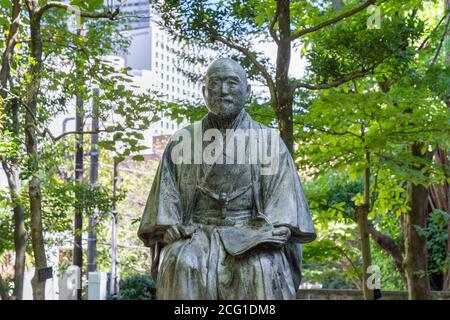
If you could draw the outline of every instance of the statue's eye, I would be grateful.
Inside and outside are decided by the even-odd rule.
[[[219,85],[219,81],[217,80],[210,80],[209,83],[209,85],[213,87],[217,87]]]

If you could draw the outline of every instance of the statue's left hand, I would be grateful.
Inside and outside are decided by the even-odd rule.
[[[291,232],[289,228],[285,226],[275,226],[272,232],[273,237],[274,236],[279,237],[286,242],[288,241],[291,235]]]

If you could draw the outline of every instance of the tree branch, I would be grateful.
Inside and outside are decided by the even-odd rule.
[[[377,230],[375,228],[372,221],[368,220],[368,226],[369,232],[372,238],[377,244],[380,248],[389,254],[393,259],[396,267],[399,272],[405,287],[407,282],[406,280],[405,271],[403,265],[403,257],[401,252],[399,248],[396,244],[393,239],[388,236],[383,234]]]
[[[274,27],[276,23],[279,13],[279,9],[278,0],[276,3],[276,10],[273,18],[270,23],[268,28],[270,34],[276,43],[280,42],[279,41],[279,39],[275,32]]]
[[[336,23],[363,10],[376,2],[376,0],[368,0],[363,4],[336,17],[318,24],[318,25],[305,29],[299,31],[294,33],[289,37],[285,40],[290,41],[291,41],[310,33],[315,32],[325,27]]]
[[[229,47],[238,51],[245,55],[256,67],[260,72],[266,81],[270,91],[272,99],[276,99],[276,94],[274,81],[265,67],[256,59],[256,55],[246,48],[238,44],[231,40],[217,34],[215,31],[211,30],[210,32],[211,36],[211,39],[222,43]]]
[[[72,134],[97,134],[103,132],[107,132],[112,133],[124,131],[125,130],[113,130],[101,129],[97,129],[99,130],[91,131],[71,131],[65,132],[58,136],[52,138],[54,139],[51,139],[55,142],[56,142],[66,136]]]
[[[310,129],[316,130],[322,132],[326,134],[343,136],[344,135],[351,135],[359,139],[360,141],[362,138],[362,136],[354,133],[350,131],[345,131],[339,132],[331,130],[326,130],[321,128],[309,126],[304,124],[303,125],[304,126]],[[300,123],[294,122],[295,123],[301,125]]]
[[[36,16],[37,19],[40,19],[45,12],[52,8],[57,8],[72,12],[78,14],[82,17],[97,19],[102,18],[113,20],[120,12],[119,8],[112,12],[111,11],[103,12],[90,12],[80,11],[75,7],[69,4],[53,1],[49,1],[37,11]]]
[[[330,83],[315,85],[304,83],[298,80],[299,81],[294,81],[291,85],[292,90],[295,90],[299,88],[304,88],[312,90],[330,89],[352,80],[363,77],[369,74],[374,70],[371,69],[367,69],[369,70],[363,70],[346,75],[341,78]]]
[[[0,87],[5,88],[7,84],[10,73],[11,61],[19,32],[20,18],[20,11],[21,9],[20,0],[14,0],[13,3],[11,18],[11,23],[8,35],[5,43],[6,45],[5,49],[2,56],[2,62],[0,72]],[[0,94],[2,98],[6,98],[6,93],[4,90],[0,90]]]
[[[434,65],[436,62],[438,58],[443,45],[445,39],[449,29],[450,22],[450,18],[448,18],[444,28],[444,31],[440,40],[439,45],[436,52],[434,57],[431,63],[431,65]]]
[[[420,51],[424,49],[427,43],[430,38],[430,37],[439,27],[445,19],[447,17],[448,13],[442,17],[438,23],[434,28],[427,36],[421,44],[418,49],[418,51]]]
[[[357,276],[359,281],[362,282],[362,275],[359,269],[354,263],[353,261],[345,252],[340,246],[336,246],[336,247],[341,254],[342,254],[351,265]]]

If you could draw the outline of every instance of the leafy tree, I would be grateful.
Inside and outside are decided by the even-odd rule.
[[[426,187],[444,182],[445,166],[432,162],[430,157],[423,157],[427,150],[446,145],[448,140],[447,124],[442,120],[448,118],[448,110],[439,96],[435,94],[423,77],[423,61],[429,61],[430,52],[422,53],[422,46],[410,46],[405,43],[388,54],[384,63],[378,66],[374,77],[353,81],[353,85],[343,85],[340,93],[325,92],[297,118],[300,146],[299,157],[305,168],[312,165],[325,171],[330,167],[348,172],[351,176],[364,175],[364,193],[356,201],[363,210],[362,215],[367,217],[377,206],[378,185],[371,186],[371,181],[377,181],[378,176],[388,174],[408,183],[409,198],[406,211],[399,211],[404,213],[405,247],[404,261],[401,261],[401,253],[392,240],[378,232],[371,223],[359,222],[360,233],[365,234],[366,249],[363,248],[363,256],[370,256],[368,237],[369,233],[394,259],[401,275],[405,269],[411,298],[430,298],[427,276],[418,276],[418,271],[426,269],[426,239],[416,234],[415,227],[425,225],[423,218],[427,214],[423,206]],[[348,65],[375,56],[363,49],[358,56],[358,40],[346,42],[346,33],[353,39],[358,39],[356,27],[343,34],[337,32],[344,25],[318,33],[309,54],[311,63],[310,71],[313,76],[327,77],[329,73]],[[418,6],[405,19],[398,21],[395,16],[382,24],[400,24],[399,29],[417,39],[422,34],[423,22],[416,19]],[[335,39],[339,39],[344,38],[342,51]],[[383,49],[375,54],[383,56]],[[365,36],[376,35],[377,30]],[[376,44],[372,49],[384,47]],[[374,39],[370,43],[375,44],[378,42]],[[421,52],[419,60],[416,52]],[[366,268],[371,260],[366,260]],[[384,207],[388,212],[393,209]]]
[[[155,284],[149,275],[133,274],[135,275],[130,275],[121,280],[120,285],[120,296],[119,300],[150,300],[155,299],[156,293],[156,288]]]
[[[346,1],[313,2],[307,1],[220,1],[216,3],[205,1],[174,1],[155,2],[155,8],[161,15],[161,22],[176,40],[183,40],[196,47],[218,49],[225,54],[236,53],[235,57],[247,68],[252,79],[259,80],[267,85],[270,96],[270,103],[283,139],[292,152],[295,138],[305,151],[303,140],[310,140],[318,160],[306,157],[306,161],[317,160],[322,165],[349,169],[364,179],[364,192],[357,200],[358,209],[355,216],[360,230],[365,275],[362,279],[367,279],[366,269],[371,264],[369,233],[392,255],[400,272],[403,268],[398,250],[387,250],[393,248],[391,239],[384,237],[369,224],[368,217],[374,205],[375,188],[371,184],[377,171],[389,168],[409,183],[410,209],[405,216],[406,253],[404,262],[412,299],[430,297],[426,278],[416,276],[418,270],[426,268],[425,239],[417,236],[412,225],[424,225],[422,205],[426,188],[433,182],[442,182],[442,167],[434,165],[420,151],[445,140],[445,135],[438,135],[446,125],[438,117],[446,115],[442,105],[428,88],[422,86],[416,91],[415,82],[408,80],[417,77],[420,65],[429,60],[430,54],[420,42],[424,38],[431,42],[431,50],[436,49],[435,32],[428,30],[422,12],[438,1]],[[332,107],[318,110],[308,119],[309,109],[295,103],[295,96],[302,90],[326,90],[338,87],[342,95],[332,95],[327,102]],[[300,79],[288,75],[292,45],[300,46],[309,63],[306,78]],[[376,28],[368,29],[367,22],[371,16],[362,12],[374,3],[383,12],[382,23]],[[255,39],[276,45],[277,57],[274,65],[258,51]],[[204,57],[182,53],[183,62],[208,62]],[[429,105],[433,106],[431,112],[439,124],[434,125],[425,120]],[[335,138],[330,130],[316,140],[308,136],[333,127]],[[324,116],[326,122],[311,129],[301,127],[311,121],[320,123]],[[363,105],[361,114],[352,115],[354,105]],[[402,130],[395,132],[396,121],[398,116]],[[416,123],[423,129],[418,132],[410,130]],[[371,298],[370,293],[364,284],[365,298]],[[408,101],[408,94],[415,98]],[[434,113],[435,105],[440,112]]]
[[[52,118],[67,111],[72,97],[76,95],[87,101],[91,99],[96,103],[101,124],[97,132],[106,132],[102,147],[114,150],[117,157],[133,156],[133,153],[143,149],[139,142],[143,135],[137,131],[145,129],[153,118],[154,93],[146,92],[136,95],[129,87],[130,79],[127,68],[120,70],[100,56],[111,53],[121,47],[126,48],[127,40],[123,38],[113,20],[120,13],[103,6],[103,1],[76,1],[70,2],[81,8],[81,18],[87,32],[82,37],[69,31],[65,22],[71,5],[63,2],[30,0],[23,2],[17,1],[5,6],[10,12],[13,19],[6,21],[2,14],[2,27],[15,31],[7,33],[3,55],[1,75],[1,86],[2,100],[7,102],[6,113],[8,117],[7,130],[13,134],[13,141],[18,147],[18,153],[1,154],[1,160],[8,177],[9,187],[15,210],[20,212],[15,214],[18,219],[18,224],[15,229],[21,250],[16,250],[16,263],[23,261],[26,236],[23,215],[26,204],[18,201],[20,192],[17,186],[10,183],[18,180],[19,174],[21,179],[28,181],[28,195],[25,199],[29,202],[32,247],[36,271],[33,283],[34,299],[44,299],[44,284],[37,281],[37,271],[47,265],[45,247],[43,206],[44,196],[42,182],[48,178],[45,167],[50,154],[45,150],[49,145],[56,144],[68,135],[85,133],[84,128],[73,132],[67,132],[55,137],[47,127]],[[113,109],[118,120],[111,122],[109,117]],[[20,291],[22,286],[19,281],[15,287]],[[91,89],[98,86],[97,96]],[[21,272],[17,272],[17,281],[21,279]],[[21,45],[28,42],[28,47]],[[23,265],[16,270],[23,270]]]
[[[281,135],[289,150],[293,151],[293,101],[299,89],[315,90],[335,87],[341,84],[372,72],[376,64],[366,65],[351,69],[341,70],[329,81],[316,84],[308,79],[292,78],[289,74],[292,46],[304,45],[308,36],[361,12],[377,1],[369,0],[361,4],[356,1],[352,1],[338,12],[334,12],[328,3],[322,3],[318,6],[314,1],[269,0],[265,1],[242,1],[228,0],[211,3],[206,0],[181,1],[180,0],[155,2],[154,7],[161,15],[161,23],[174,39],[182,41],[198,48],[193,55],[183,54],[183,62],[207,63],[209,59],[196,53],[203,49],[213,49],[238,59],[249,71],[250,78],[259,80],[266,85],[270,93],[270,102],[276,117]],[[278,50],[274,64],[257,49],[258,45],[254,40],[274,44]]]

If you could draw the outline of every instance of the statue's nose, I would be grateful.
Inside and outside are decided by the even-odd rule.
[[[229,92],[229,87],[227,83],[225,82],[224,81],[221,85],[221,91],[222,95],[227,95]]]

